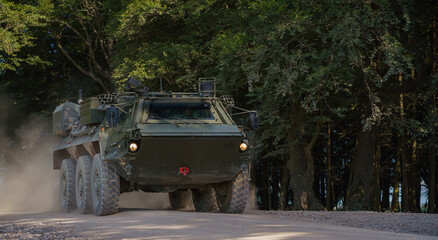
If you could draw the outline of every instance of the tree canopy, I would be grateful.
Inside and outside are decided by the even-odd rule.
[[[166,91],[191,91],[197,89],[197,78],[215,76],[221,94],[233,95],[239,104],[260,111],[261,129],[256,132],[257,148],[253,179],[258,191],[258,203],[262,209],[331,210],[339,205],[349,209],[420,211],[423,187],[427,189],[427,204],[422,207],[430,212],[436,212],[437,189],[436,184],[437,115],[436,95],[438,88],[437,59],[437,24],[438,8],[436,1],[400,0],[382,0],[360,1],[353,0],[303,1],[210,0],[206,1],[149,0],[145,1],[83,0],[6,1],[0,0],[0,90],[12,96],[25,108],[48,115],[58,103],[75,97],[77,88],[85,89],[86,95],[121,90],[129,74],[139,76],[150,89],[157,91],[162,80]]]

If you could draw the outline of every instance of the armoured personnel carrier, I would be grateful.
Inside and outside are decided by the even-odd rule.
[[[231,109],[236,108],[231,97],[216,97],[215,78],[199,79],[199,91],[195,93],[151,92],[137,80],[129,77],[124,93],[104,94],[83,100],[79,97],[79,104],[68,102],[59,105],[53,113],[53,131],[60,139],[53,152],[53,168],[60,169],[59,190],[62,210],[68,212],[77,209],[82,213],[94,212],[97,216],[113,214],[118,211],[120,193],[140,190],[148,192],[168,192],[172,209],[183,209],[187,203],[192,201],[196,211],[233,213],[243,213],[249,194],[249,182],[248,171],[251,159],[249,151],[251,147],[244,127],[236,125],[231,116]],[[236,114],[248,113],[253,127],[258,128],[257,112],[238,108],[240,112]]]

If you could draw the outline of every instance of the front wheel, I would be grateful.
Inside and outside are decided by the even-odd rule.
[[[118,212],[119,201],[120,195],[120,179],[114,167],[110,164],[102,159],[100,154],[96,154],[93,161],[91,180],[92,202],[93,208],[95,215],[100,216],[113,214]]]
[[[228,182],[219,184],[214,187],[215,188],[217,203],[220,212],[225,213],[242,213],[245,209],[248,200],[249,192],[249,184],[248,171],[245,167],[234,179]]]

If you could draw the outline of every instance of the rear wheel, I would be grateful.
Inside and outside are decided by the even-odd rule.
[[[190,190],[186,190],[188,191],[181,191],[169,192],[169,198],[171,206],[173,210],[189,210],[194,208],[192,197],[192,194]]]
[[[91,190],[91,176],[92,164],[93,160],[91,156],[87,155],[79,157],[77,164],[76,171],[76,201],[78,210],[82,213],[89,213],[92,211]]]
[[[64,212],[70,212],[76,208],[75,187],[75,178],[76,162],[74,159],[68,158],[69,159],[64,159],[61,166],[59,191],[60,195],[60,199],[61,207]]]
[[[216,185],[215,188],[217,202],[220,212],[227,213],[242,213],[245,209],[248,200],[249,192],[249,184],[248,171],[245,167],[232,181]]]
[[[119,201],[120,195],[120,179],[114,167],[107,162],[102,159],[100,154],[96,154],[93,161],[91,183],[92,198],[92,202],[93,208],[95,215],[100,216],[113,214],[118,212]]]
[[[192,189],[192,193],[194,206],[196,212],[217,212],[218,210],[218,206],[216,202],[215,192],[213,188],[212,187],[208,187],[208,188],[202,190],[196,189]]]

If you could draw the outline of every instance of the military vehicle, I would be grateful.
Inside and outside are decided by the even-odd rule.
[[[239,109],[238,114],[248,113],[251,124],[256,130],[258,125],[256,112],[235,107],[231,96],[216,97],[216,86],[214,78],[204,78],[199,80],[199,91],[194,93],[158,92],[151,92],[134,78],[130,77],[123,93],[103,94],[83,100],[80,93],[78,104],[69,101],[58,106],[53,113],[53,131],[60,139],[53,152],[53,168],[60,169],[59,190],[62,210],[66,212],[76,210],[82,213],[94,212],[97,216],[113,214],[118,211],[120,193],[141,190],[147,192],[168,192],[172,209],[183,209],[188,202],[192,201],[196,211],[209,212],[240,213],[244,211],[249,192],[249,182],[248,171],[250,163],[250,146],[247,136],[248,128],[236,125],[231,116],[232,109]]]

